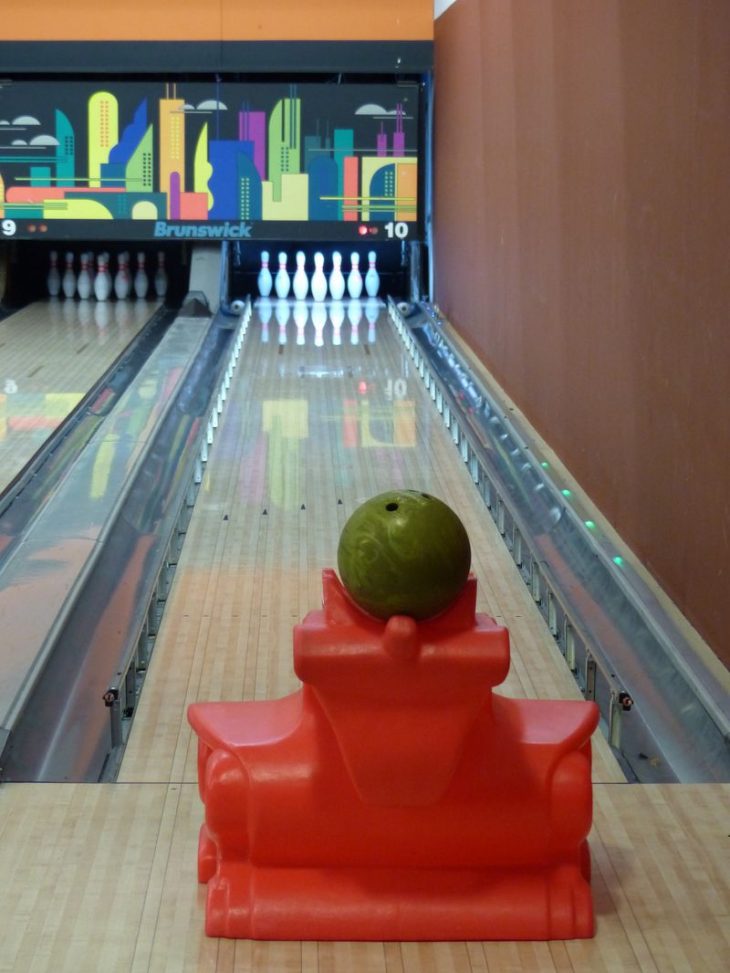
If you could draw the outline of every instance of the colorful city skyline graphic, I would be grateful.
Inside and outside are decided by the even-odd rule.
[[[418,89],[417,85],[284,84],[121,82],[62,82],[56,83],[0,82],[0,217],[19,237],[42,228],[48,236],[79,236],[82,232],[136,238],[167,236],[273,238],[284,233],[316,240],[334,228],[337,238],[355,237],[362,225],[402,223],[417,232],[419,211],[418,130]]]

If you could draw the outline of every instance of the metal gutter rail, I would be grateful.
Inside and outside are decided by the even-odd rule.
[[[121,744],[117,700],[130,716],[154,627],[202,469],[231,365],[224,356],[235,339],[233,327],[241,322],[219,314],[213,319],[208,314],[178,317],[67,472],[0,568],[0,615],[3,625],[3,652],[0,667],[0,780],[93,781],[109,776],[110,757]]]
[[[606,736],[630,778],[642,782],[695,782],[730,781],[730,709],[727,689],[703,663],[678,626],[632,566],[629,558],[598,530],[588,511],[580,512],[570,491],[555,481],[515,419],[504,414],[483,381],[477,378],[447,337],[441,315],[430,305],[390,303],[390,315],[447,428],[541,613],[585,697],[598,702]]]

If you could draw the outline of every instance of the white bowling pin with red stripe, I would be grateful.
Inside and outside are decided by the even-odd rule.
[[[81,300],[86,300],[90,298],[92,292],[93,286],[92,274],[89,269],[90,260],[92,259],[92,255],[87,252],[80,254],[80,270],[77,280],[77,289],[78,295]]]
[[[363,281],[359,266],[360,257],[356,251],[351,254],[351,269],[347,279],[347,287],[350,298],[356,300],[361,296],[363,287]]]
[[[56,250],[49,252],[50,263],[49,272],[47,278],[47,288],[50,297],[57,297],[61,289],[61,276],[58,267],[58,254]]]
[[[67,252],[65,256],[65,270],[62,279],[62,286],[63,292],[66,298],[74,298],[76,290],[76,276],[74,270],[74,256],[72,252]]]
[[[371,250],[368,254],[369,267],[365,277],[365,289],[368,297],[372,298],[377,297],[380,284],[380,280],[379,275],[376,269],[376,252]]]
[[[148,278],[145,269],[145,252],[137,252],[137,267],[133,283],[136,296],[141,299],[146,298],[148,290],[149,284]]]

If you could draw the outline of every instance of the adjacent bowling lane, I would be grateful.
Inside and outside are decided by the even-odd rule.
[[[187,704],[199,700],[272,698],[284,695],[298,686],[292,665],[291,627],[322,602],[321,570],[335,565],[340,531],[352,511],[365,499],[391,488],[418,488],[443,499],[457,511],[469,532],[479,589],[479,607],[510,627],[513,665],[502,690],[513,696],[578,698],[578,689],[504,545],[381,303],[378,299],[319,303],[269,299],[257,302],[198,497],[122,766],[120,781],[196,781],[196,747],[186,720]],[[595,779],[612,781],[624,779],[603,738],[595,736]]]
[[[99,379],[151,317],[160,302],[148,301],[79,301],[54,298],[32,304],[0,321],[0,492],[10,483],[43,444],[51,433],[71,412],[93,384]]]

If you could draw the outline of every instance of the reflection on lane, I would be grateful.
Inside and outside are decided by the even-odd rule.
[[[367,321],[367,341],[370,345],[376,341],[376,325],[379,314],[384,305],[381,301],[374,297],[363,300],[318,302],[282,299],[272,300],[268,297],[258,299],[255,305],[260,323],[260,338],[263,343],[270,341],[270,324],[274,318],[278,331],[278,345],[286,345],[289,339],[288,324],[293,320],[295,331],[294,341],[298,347],[312,342],[317,348],[328,344],[339,347],[343,342],[343,326],[347,320],[345,340],[354,345],[359,344],[361,339],[360,328],[363,318]]]
[[[258,359],[256,369],[264,390],[258,434],[253,437],[249,458],[251,467],[260,471],[260,477],[249,485],[248,501],[254,498],[263,506],[295,511],[303,503],[306,467],[312,462],[321,442],[331,441],[333,425],[338,428],[337,440],[345,451],[372,450],[374,463],[397,462],[398,453],[415,447],[417,439],[416,406],[409,394],[409,362],[402,358],[397,374],[381,366],[375,348],[379,315],[381,328],[388,327],[385,305],[376,298],[321,302],[263,298],[256,301],[248,332],[270,346]],[[275,387],[289,390],[274,394],[268,378],[276,374]],[[297,386],[287,385],[288,376],[298,376]],[[249,393],[256,398],[254,384]]]

